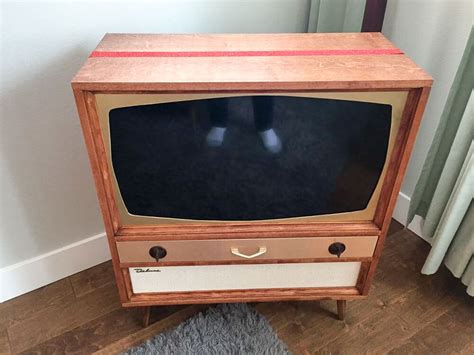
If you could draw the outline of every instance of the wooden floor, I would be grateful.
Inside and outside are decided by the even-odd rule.
[[[367,300],[349,302],[345,322],[339,321],[335,318],[336,305],[334,301],[310,302],[263,303],[253,305],[268,318],[273,327],[294,354],[330,353],[419,354],[474,354],[474,299],[466,295],[464,286],[443,267],[435,276],[420,275],[420,270],[429,250],[427,244],[394,222],[392,226],[370,295]],[[118,302],[110,261],[7,302],[0,304],[0,353],[35,353],[39,354],[62,353],[75,353],[86,354],[98,351],[105,354],[117,353],[175,325],[206,307],[200,306],[159,307],[154,309],[152,316],[157,321],[147,328],[141,328],[140,313],[137,309],[122,309]]]

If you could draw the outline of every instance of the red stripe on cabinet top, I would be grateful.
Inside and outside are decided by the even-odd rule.
[[[322,50],[286,50],[264,51],[179,51],[173,51],[169,52],[163,51],[158,52],[154,51],[93,51],[89,57],[110,57],[114,58],[127,57],[246,57],[269,56],[320,56],[343,55],[389,55],[404,54],[399,48],[390,48],[388,49],[344,49]]]

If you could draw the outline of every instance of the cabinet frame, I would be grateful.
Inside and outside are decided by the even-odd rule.
[[[293,223],[289,224],[265,222],[208,224],[204,223],[154,226],[132,226],[120,227],[106,153],[100,130],[95,100],[95,93],[121,93],[134,94],[141,93],[136,91],[118,91],[113,86],[108,90],[95,91],[83,90],[72,85],[91,165],[105,226],[120,297],[123,306],[138,306],[197,303],[272,301],[281,300],[309,300],[326,299],[347,300],[366,297],[373,279],[387,233],[402,181],[429,93],[430,87],[409,89],[394,148],[389,159],[387,171],[373,221]],[[362,261],[362,266],[357,287],[339,288],[277,289],[146,294],[133,294],[128,267],[144,264],[120,264],[116,242],[146,240],[173,240],[227,238],[249,238],[268,237],[273,238],[294,237],[339,236],[378,236],[378,241],[372,258],[341,258],[333,262]],[[232,91],[232,93],[247,93],[255,91]],[[281,92],[268,87],[267,92]],[[222,93],[223,91],[206,91],[206,93]],[[373,88],[362,91],[377,91],[381,89]],[[155,91],[146,91],[146,93],[158,93]],[[175,91],[166,91],[166,93],[178,93]],[[316,90],[322,92],[333,90]]]

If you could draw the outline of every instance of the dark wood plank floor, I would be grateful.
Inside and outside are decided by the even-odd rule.
[[[254,304],[255,308],[266,316],[281,338],[294,354],[334,353],[413,354],[474,354],[474,299],[465,294],[465,287],[443,267],[435,276],[424,276],[419,273],[430,247],[397,223],[393,222],[369,298],[365,300],[349,302],[345,322],[339,321],[335,318],[336,305],[334,301],[311,302],[284,302]],[[38,354],[69,353],[86,354],[96,352],[107,354],[117,353],[177,324],[208,306],[183,306],[154,308],[152,317],[156,322],[147,328],[142,328],[138,309],[122,309],[119,304],[110,262],[107,262],[7,302],[0,304],[0,354],[34,353]]]

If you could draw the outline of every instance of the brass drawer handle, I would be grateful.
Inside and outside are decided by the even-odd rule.
[[[258,252],[257,252],[254,254],[250,255],[242,254],[239,250],[238,248],[231,247],[231,252],[232,254],[243,258],[250,259],[257,257],[266,253],[267,252],[267,248],[265,247],[260,247]]]

